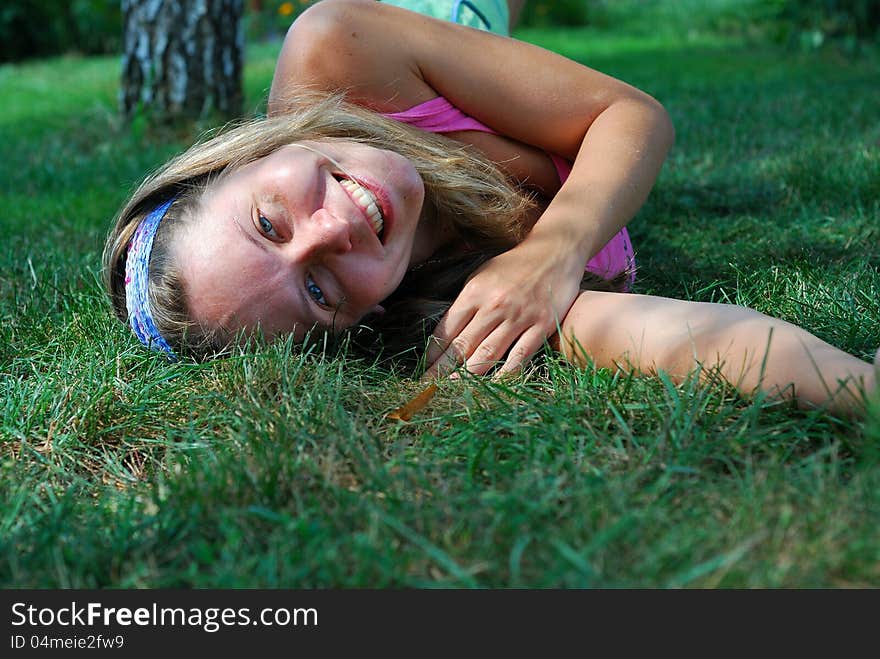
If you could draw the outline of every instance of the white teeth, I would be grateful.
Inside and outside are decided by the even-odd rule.
[[[384,220],[376,199],[371,192],[353,181],[348,179],[340,179],[340,183],[356,203],[366,214],[370,220],[374,231],[378,235],[380,235],[384,226]]]

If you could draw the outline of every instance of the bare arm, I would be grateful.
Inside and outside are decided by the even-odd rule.
[[[721,375],[746,395],[759,390],[795,400],[803,407],[826,405],[835,412],[854,413],[862,408],[862,392],[874,391],[877,374],[874,366],[830,345],[797,326],[737,305],[692,302],[652,296],[595,292],[582,292],[561,325],[562,341],[554,337],[566,358],[581,364],[586,356],[599,366],[631,368],[643,373],[654,373],[662,369],[678,382],[700,365],[707,371],[717,368]]]

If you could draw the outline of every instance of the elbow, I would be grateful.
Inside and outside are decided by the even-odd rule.
[[[633,87],[628,87],[620,99],[622,103],[637,113],[645,130],[650,136],[653,143],[665,154],[672,148],[675,140],[675,129],[670,115],[666,108],[655,98],[647,93]]]
[[[630,87],[620,96],[608,105],[605,109],[619,108],[621,113],[629,118],[628,129],[636,132],[641,140],[648,144],[653,154],[663,159],[671,149],[675,140],[675,129],[670,114],[662,104],[653,97],[643,91]]]
[[[646,95],[645,103],[650,116],[652,133],[660,146],[664,153],[668,153],[674,144],[675,140],[675,129],[671,117],[665,107],[658,101],[650,96]]]

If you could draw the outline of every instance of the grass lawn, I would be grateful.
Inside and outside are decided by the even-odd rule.
[[[474,378],[444,386],[427,409],[407,424],[383,416],[418,390],[418,384],[336,353],[304,352],[284,344],[204,365],[171,365],[143,350],[110,313],[99,284],[99,255],[111,218],[134,183],[193,137],[120,126],[116,116],[117,58],[69,58],[0,66],[0,237],[0,586],[34,587],[880,587],[880,403],[866,421],[851,421],[766,400],[744,400],[722,383],[673,385],[662,378],[636,378],[607,371],[571,369],[548,356],[517,381],[498,384]],[[639,259],[639,292],[745,304],[797,323],[837,346],[870,360],[880,341],[880,58],[869,54],[850,60],[830,49],[800,53],[713,37],[571,30],[531,31],[520,35],[641,87],[665,103],[677,127],[677,144],[648,203],[630,226]],[[278,43],[250,48],[247,71],[248,108],[259,111],[269,84]]]

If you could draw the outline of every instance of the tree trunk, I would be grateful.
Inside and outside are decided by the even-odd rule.
[[[122,113],[129,118],[141,107],[162,120],[179,117],[196,118],[216,112],[228,117],[240,115],[242,107],[243,34],[241,23],[244,0],[121,0],[123,20],[123,54],[120,102]]]

